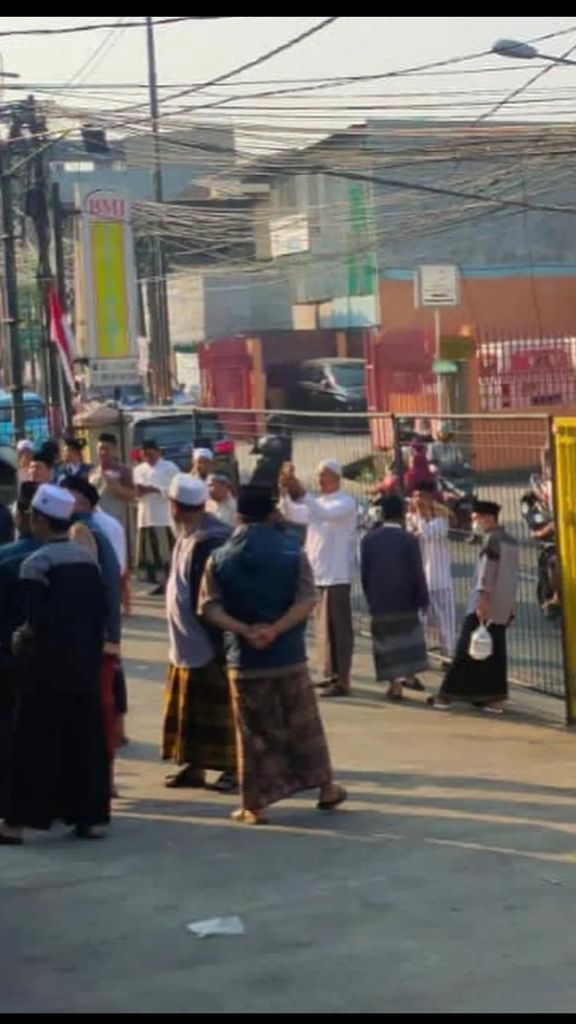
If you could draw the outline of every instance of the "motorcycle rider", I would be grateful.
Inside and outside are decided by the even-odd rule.
[[[440,474],[450,477],[458,477],[466,475],[468,469],[462,451],[453,439],[454,435],[449,423],[445,422],[440,425],[435,442],[430,446],[429,453],[430,460],[437,468]]]
[[[541,459],[543,474],[541,486],[541,492],[543,500],[547,507],[550,515],[549,521],[541,528],[531,530],[531,536],[536,540],[542,543],[554,543],[556,531],[553,500],[554,494],[550,448],[547,446],[542,453]],[[548,577],[551,592],[551,596],[542,606],[542,610],[550,617],[556,616],[561,607],[561,575],[558,555],[555,553],[550,555],[547,563]]]

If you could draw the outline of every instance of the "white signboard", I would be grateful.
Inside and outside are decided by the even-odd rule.
[[[438,264],[436,265],[423,265],[418,268],[417,293],[417,305],[434,307],[459,305],[459,274],[457,266],[446,264]]]
[[[273,259],[284,256],[308,251],[310,247],[309,228],[308,218],[306,214],[297,214],[272,220],[270,226],[271,255]]]
[[[94,388],[132,385],[140,380],[138,358],[91,361],[89,365],[90,375],[90,386]]]

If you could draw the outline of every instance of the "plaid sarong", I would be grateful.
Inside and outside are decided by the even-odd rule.
[[[172,760],[179,765],[187,764],[200,769],[210,769],[220,771],[236,771],[236,743],[230,696],[230,688],[224,669],[215,661],[201,668],[177,668],[171,665],[168,674],[163,732],[162,755],[164,760]]]
[[[243,807],[256,811],[305,789],[319,788],[331,781],[332,773],[328,748],[315,694],[307,668],[299,666],[289,674],[275,677],[244,677],[229,669],[238,749],[238,767]]]
[[[420,671],[425,671],[428,667],[428,662],[424,629],[417,612],[410,613],[390,613],[372,618],[371,623],[374,662],[378,681],[391,681],[410,677]]]

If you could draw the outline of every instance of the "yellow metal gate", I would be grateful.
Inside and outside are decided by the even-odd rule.
[[[553,433],[554,441],[555,493],[555,516],[562,577],[563,630],[567,715],[569,724],[576,722],[576,417],[554,418]]]

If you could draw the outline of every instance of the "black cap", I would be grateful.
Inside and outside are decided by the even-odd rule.
[[[405,511],[405,504],[403,498],[395,494],[391,494],[382,498],[380,503],[383,519],[393,521],[403,519]]]
[[[472,512],[481,515],[491,515],[497,517],[501,511],[501,507],[498,503],[486,500],[475,499],[472,506]]]
[[[80,453],[81,453],[86,445],[85,439],[72,436],[68,436],[64,438],[64,444],[69,448]]]
[[[251,485],[247,485],[240,488],[238,498],[238,513],[245,519],[256,521],[264,521],[275,511],[275,503],[273,490],[271,487]]]
[[[158,443],[155,439],[146,439],[141,443],[142,450],[149,450],[160,451]]]
[[[33,461],[37,462],[41,462],[51,468],[54,466],[58,458],[59,450],[57,442],[50,440],[43,443],[33,454]]]
[[[71,475],[64,478],[61,483],[62,487],[74,493],[84,496],[93,508],[99,503],[99,495],[97,489],[83,477],[78,475]]]

